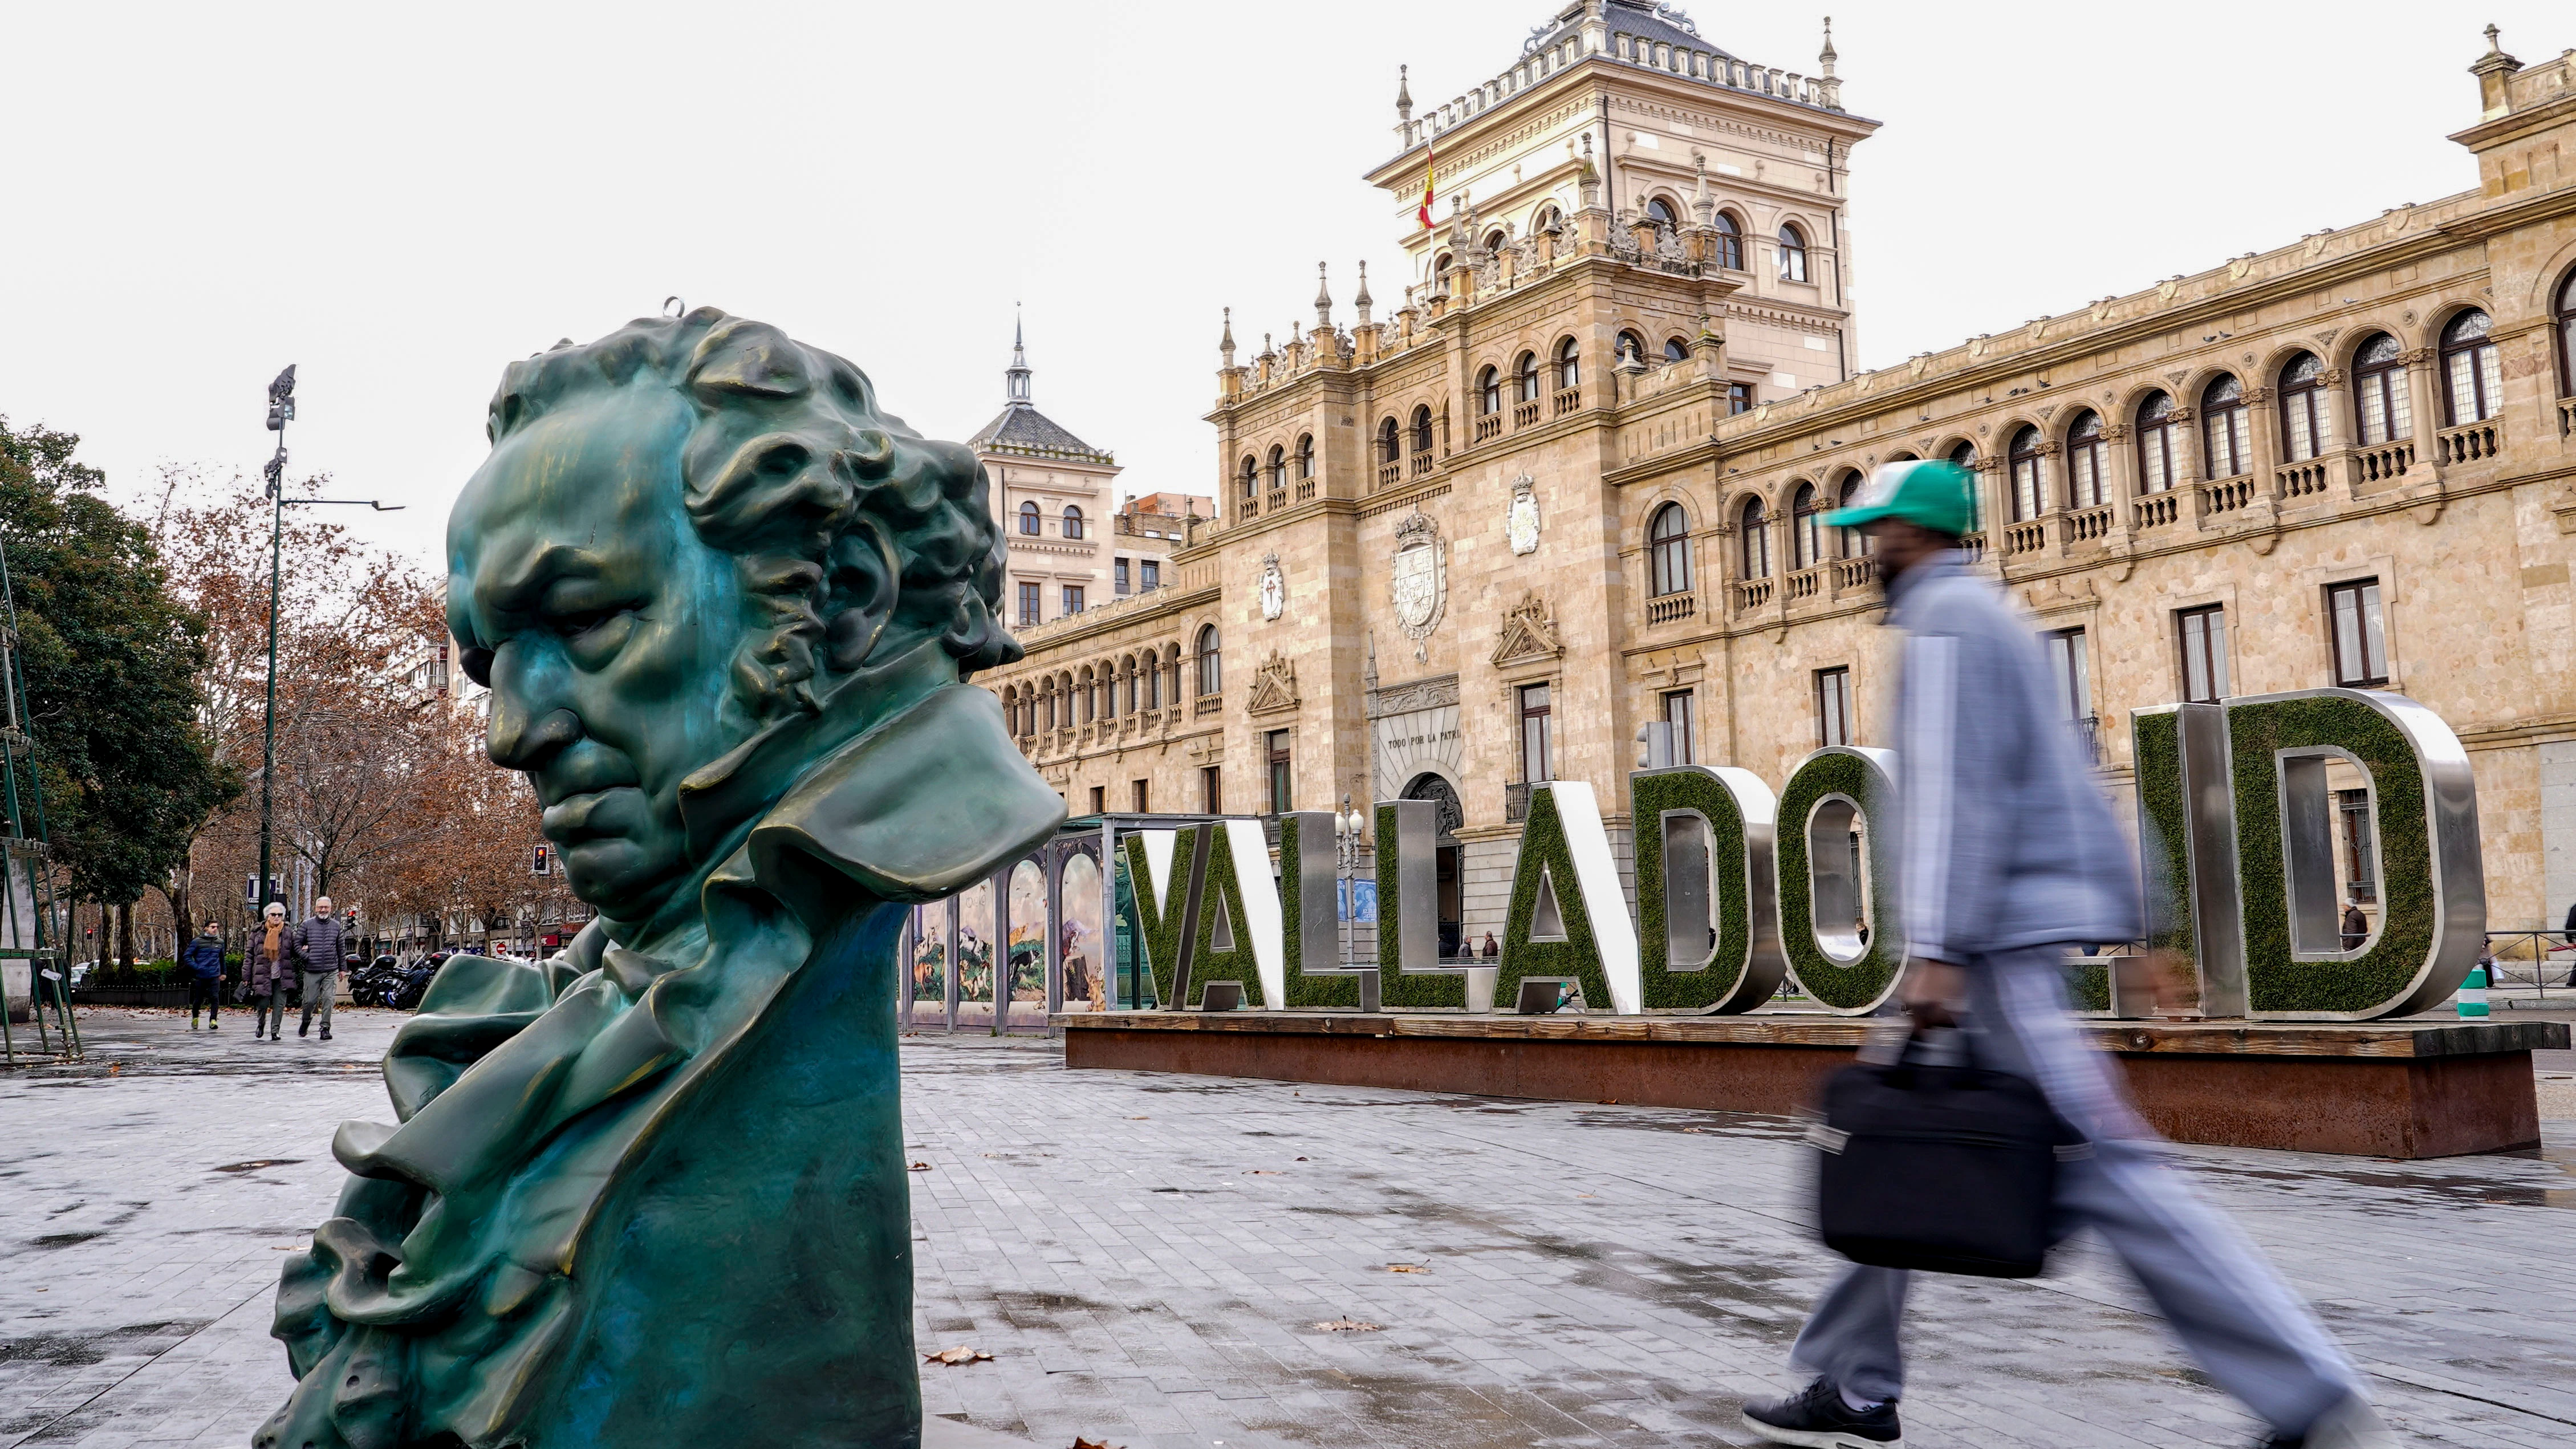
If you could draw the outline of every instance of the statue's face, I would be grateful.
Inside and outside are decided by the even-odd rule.
[[[527,773],[543,807],[543,831],[557,846],[574,891],[614,920],[645,921],[695,875],[678,806],[681,781],[752,735],[756,726],[730,700],[727,671],[747,626],[733,559],[703,544],[684,514],[678,452],[692,420],[684,401],[663,387],[634,387],[584,400],[516,431],[499,445],[462,494],[449,523],[449,624],[466,650],[490,650],[484,666],[492,693],[487,748],[494,762]]]

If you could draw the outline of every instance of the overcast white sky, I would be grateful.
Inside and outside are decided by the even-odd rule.
[[[1303,0],[1294,4],[830,4],[44,5],[0,2],[0,415],[75,431],[123,497],[140,498],[163,461],[253,471],[267,454],[262,389],[284,363],[301,366],[292,465],[410,511],[347,521],[430,562],[454,491],[481,460],[483,407],[505,361],[655,311],[666,294],[769,321],[860,364],[892,408],[929,435],[963,439],[999,408],[1014,301],[1025,303],[1038,406],[1125,465],[1126,489],[1212,491],[1211,402],[1221,306],[1246,346],[1311,314],[1315,262],[1329,259],[1343,320],[1358,258],[1401,295],[1388,199],[1357,178],[1391,151],[1397,64],[1426,107],[1500,71],[1558,0]],[[2472,158],[2444,137],[2477,119],[2471,64],[2489,18],[2526,63],[2576,44],[2576,15],[2562,3],[2104,6],[1888,3],[1726,6],[1699,4],[1701,34],[1744,59],[1812,73],[1822,13],[1833,13],[1846,105],[1885,124],[1851,163],[1861,363],[1888,362],[2476,184]]]

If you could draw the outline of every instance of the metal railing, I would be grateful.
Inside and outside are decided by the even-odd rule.
[[[2509,1008],[2523,1003],[2523,998],[2493,994],[2507,989],[2528,989],[2532,994],[2529,1004],[2539,1006],[2551,1005],[2550,991],[2560,991],[2559,1002],[2576,1000],[2576,937],[2562,931],[2486,931],[2487,952],[2493,958],[2490,970],[2490,1003]]]

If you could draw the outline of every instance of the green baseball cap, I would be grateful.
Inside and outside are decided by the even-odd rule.
[[[1821,521],[1828,526],[1851,528],[1892,517],[1954,538],[1972,531],[1974,513],[1972,503],[1973,477],[1969,471],[1952,462],[1937,460],[1909,460],[1884,464],[1875,471],[1851,507],[1826,514]]]

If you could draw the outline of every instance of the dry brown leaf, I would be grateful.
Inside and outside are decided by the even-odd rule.
[[[1140,1115],[1138,1116],[1131,1116],[1126,1120],[1141,1121],[1149,1120],[1149,1117]]]
[[[1262,1170],[1257,1169],[1246,1171],[1245,1175],[1284,1175],[1283,1173],[1275,1170]]]
[[[914,1161],[908,1170],[916,1172],[926,1172],[931,1170],[930,1164],[922,1161]]]
[[[1310,1160],[1307,1157],[1301,1156],[1295,1159],[1296,1161],[1303,1162]]]
[[[1112,1446],[1103,1441],[1094,1441],[1078,1435],[1071,1449],[1124,1449],[1124,1446]]]
[[[1430,1271],[1425,1267],[1413,1264],[1398,1263],[1387,1265],[1386,1271],[1393,1273],[1426,1273]]]
[[[1686,1133],[1693,1134],[1702,1134],[1706,1133],[1708,1129],[1697,1127],[1686,1127],[1680,1130]]]
[[[992,1355],[967,1346],[956,1346],[925,1355],[925,1362],[952,1366],[992,1360]]]
[[[1344,1318],[1330,1321],[1318,1321],[1314,1326],[1317,1330],[1329,1332],[1342,1331],[1362,1332],[1379,1330],[1380,1326],[1373,1323]]]

